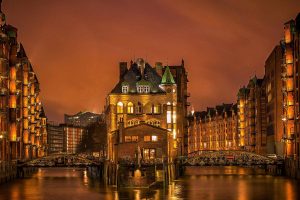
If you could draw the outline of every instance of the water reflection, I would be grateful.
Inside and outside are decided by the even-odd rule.
[[[146,199],[203,199],[207,200],[226,199],[240,200],[265,199],[276,199],[280,200],[284,199],[288,200],[297,199],[300,197],[298,193],[300,184],[297,181],[281,177],[274,177],[263,175],[260,171],[249,169],[234,167],[212,168],[194,168],[192,167],[187,169],[187,175],[167,186],[163,189],[120,189],[119,191],[114,187],[109,187],[104,185],[98,180],[88,178],[86,169],[58,168],[49,169],[45,168],[39,170],[35,175],[30,178],[14,181],[4,185],[0,185],[0,200],[37,200],[42,199],[47,200],[72,199],[104,199],[108,200],[131,199],[139,200]]]

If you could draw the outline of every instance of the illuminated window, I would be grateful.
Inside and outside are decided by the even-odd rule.
[[[138,93],[143,93],[143,86],[137,86],[137,89]]]
[[[154,135],[152,135],[151,140],[154,142],[158,141],[158,137]]]
[[[122,86],[122,93],[128,93],[128,91],[129,87],[127,86]]]
[[[153,109],[153,113],[156,114],[160,114],[161,111],[160,110],[161,106],[160,108],[160,104],[155,104],[157,105],[154,105]]]
[[[138,93],[149,93],[150,91],[150,86],[137,86],[137,89]]]
[[[138,142],[138,136],[132,136],[131,140],[134,142]]]
[[[176,111],[173,111],[173,123],[176,123]]]
[[[123,113],[123,103],[122,102],[118,102],[117,107],[117,113]]]
[[[151,137],[149,136],[144,136],[144,142],[150,142],[151,141]]]
[[[131,136],[125,136],[125,142],[131,142],[132,140]]]
[[[127,112],[128,114],[132,114],[134,111],[133,103],[131,102],[130,101],[127,105]]]
[[[137,125],[139,124],[139,120],[135,119],[131,120],[130,119],[127,123],[128,126],[132,126]]]
[[[167,123],[170,124],[172,120],[172,115],[171,111],[167,111]]]
[[[145,160],[151,159],[155,159],[156,155],[156,149],[144,149],[143,152],[144,156],[143,154],[143,157]]]

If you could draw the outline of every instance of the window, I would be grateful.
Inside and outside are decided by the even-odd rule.
[[[122,102],[118,102],[117,105],[117,113],[123,113],[123,103]]]
[[[134,109],[132,101],[131,103],[130,101],[127,105],[127,113],[130,114],[134,113]]]
[[[156,114],[160,114],[160,107],[161,109],[160,104],[157,104],[153,106],[153,113]]]
[[[137,89],[138,93],[149,93],[150,91],[150,86],[144,86],[146,85],[143,86],[139,85],[141,86],[137,86]]]
[[[156,155],[156,149],[144,149],[143,153],[144,155],[143,156],[145,160],[151,159],[155,159]]]
[[[171,114],[172,115],[171,111],[167,111],[167,123],[170,124],[172,119],[170,118],[172,118]]]
[[[144,136],[144,142],[150,142],[151,141],[151,137],[149,136]]]
[[[138,142],[138,136],[132,136],[131,140],[134,142]]]
[[[150,91],[150,86],[144,86],[144,91],[145,93],[149,93]]]
[[[128,126],[132,126],[137,125],[140,123],[139,120],[135,119],[131,120],[130,119],[127,123]]]
[[[151,125],[154,126],[160,127],[160,121],[159,120],[151,119],[152,120],[147,120],[146,123]]]
[[[158,141],[158,137],[154,135],[152,135],[151,139],[153,142],[157,142]]]
[[[125,142],[131,142],[132,141],[132,137],[130,136],[125,136]]]
[[[126,86],[122,86],[122,93],[128,93],[128,88],[130,87]]]
[[[137,89],[138,93],[143,93],[143,86],[138,86]]]
[[[139,101],[136,108],[136,113],[138,114],[142,114],[142,105]]]

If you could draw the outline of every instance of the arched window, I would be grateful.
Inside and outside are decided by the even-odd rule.
[[[138,114],[142,114],[142,105],[139,101],[136,108],[136,113]]]
[[[157,104],[153,105],[153,113],[156,114],[160,114],[161,112],[161,105],[160,104]]]
[[[127,105],[127,113],[130,114],[134,113],[134,109],[132,101],[131,103],[130,101]]]
[[[127,126],[130,126],[128,127],[132,126],[137,125],[141,122],[137,119],[131,119],[133,120],[129,120],[127,123]]]
[[[123,113],[123,103],[122,102],[118,102],[117,105],[117,113]]]

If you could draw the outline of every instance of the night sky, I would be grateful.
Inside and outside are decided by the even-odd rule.
[[[159,0],[3,0],[3,10],[7,18],[7,23],[17,27],[19,42],[23,43],[27,53],[41,84],[41,94],[45,110],[49,120],[62,122],[64,113],[74,114],[80,111],[88,111],[101,112],[105,102],[105,98],[117,82],[119,76],[118,65],[119,61],[129,61],[135,58],[142,57],[153,66],[156,60],[171,65],[180,64],[182,57],[185,61],[190,82],[188,86],[191,93],[190,100],[195,110],[204,109],[208,106],[213,106],[217,104],[235,102],[238,88],[246,84],[251,76],[255,74],[260,77],[264,71],[264,62],[274,47],[283,36],[283,23],[295,17],[300,10],[300,0],[294,0]]]

